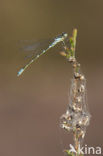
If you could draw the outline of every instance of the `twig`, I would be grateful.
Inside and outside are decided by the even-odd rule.
[[[66,129],[67,131],[71,131],[73,132],[74,140],[74,146],[76,151],[75,156],[81,156],[82,153],[79,153],[79,149],[82,145],[83,140],[86,132],[86,128],[89,124],[90,118],[90,114],[88,111],[86,97],[86,81],[85,77],[82,73],[81,70],[80,63],[78,63],[75,56],[76,42],[77,33],[77,29],[74,29],[73,32],[72,37],[69,38],[70,48],[65,42],[64,45],[64,52],[61,53],[61,55],[65,56],[68,62],[72,65],[73,69],[73,74],[72,83],[70,91],[70,99],[68,107],[65,114],[62,115],[60,119],[60,127]],[[66,150],[67,154],[70,155],[74,156],[74,153],[70,153],[69,150]]]

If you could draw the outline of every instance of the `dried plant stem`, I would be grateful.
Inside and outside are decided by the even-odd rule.
[[[78,63],[75,56],[76,42],[77,33],[77,29],[74,29],[73,32],[72,37],[69,38],[70,48],[65,42],[64,45],[64,52],[61,53],[62,55],[66,57],[67,61],[72,65],[73,69],[73,74],[72,83],[70,91],[70,99],[68,107],[65,114],[62,115],[60,119],[60,126],[68,131],[72,130],[71,131],[73,132],[74,140],[74,146],[76,151],[75,156],[81,156],[81,153],[79,153],[79,149],[82,145],[82,142],[84,138],[86,132],[86,128],[89,124],[90,119],[90,115],[88,111],[86,97],[86,81],[85,77],[82,73],[81,70],[80,63]],[[74,156],[74,153],[71,153],[67,150],[68,155],[72,155]]]

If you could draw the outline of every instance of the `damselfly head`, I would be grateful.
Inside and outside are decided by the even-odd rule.
[[[63,32],[62,35],[65,39],[68,35],[67,33]]]

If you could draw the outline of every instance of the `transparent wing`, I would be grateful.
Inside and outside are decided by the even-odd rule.
[[[35,51],[37,49],[41,49],[42,48],[43,49],[47,46],[52,42],[53,42],[53,39],[49,39],[47,40],[42,40],[38,41],[30,40],[32,41],[27,40],[23,40],[19,41],[19,46],[21,50],[22,51],[26,51],[24,52],[28,51],[26,52],[31,51]]]
[[[53,42],[52,40],[48,40],[45,42],[36,42],[32,44],[30,44],[30,40],[28,45],[27,42],[28,44],[27,40],[25,43],[27,44],[25,46],[22,44],[23,45],[22,48],[23,51],[27,51],[30,52],[28,56],[26,56],[26,58],[30,57],[28,58],[32,57],[32,58],[24,67],[19,70],[17,76],[20,76],[26,69],[27,68],[37,59],[38,59],[39,55],[40,56],[48,50],[48,46]],[[24,43],[24,42],[25,41],[21,42]]]
[[[37,41],[31,40],[32,41],[27,40],[23,40],[19,41],[19,45],[20,49],[19,47],[20,51],[25,52],[25,57],[26,59],[29,58],[33,57],[41,53],[42,53],[42,51],[48,47],[53,41],[53,39],[50,39],[46,40]]]

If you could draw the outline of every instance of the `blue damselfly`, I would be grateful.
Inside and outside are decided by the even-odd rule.
[[[48,51],[50,49],[59,43],[62,42],[65,44],[65,40],[68,36],[68,34],[66,33],[61,33],[63,34],[59,35],[53,39],[53,43],[52,41],[47,48],[42,50],[41,52],[37,53],[37,55],[32,58],[29,63],[24,66],[24,67],[20,69],[17,75],[18,76],[20,76],[30,65],[42,55]],[[31,48],[32,49],[34,48],[28,47],[27,51]]]

